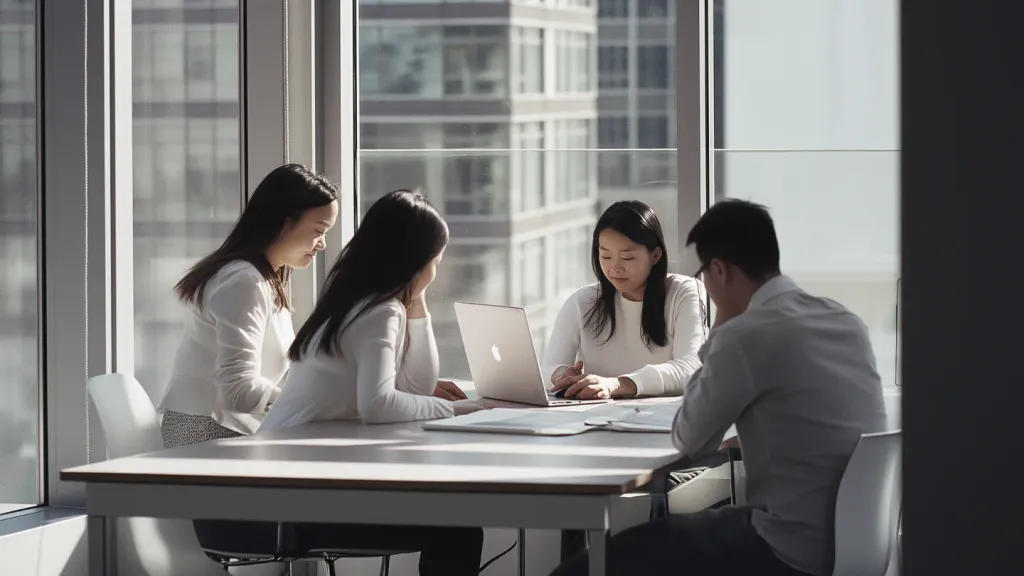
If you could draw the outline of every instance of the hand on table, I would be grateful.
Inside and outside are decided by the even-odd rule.
[[[445,380],[439,380],[433,393],[433,396],[452,401],[464,400],[468,398],[464,391],[462,390],[453,382]]]
[[[593,374],[569,375],[567,370],[567,374],[558,379],[552,389],[553,393],[564,389],[563,398],[584,400],[591,399],[604,399],[611,398],[620,387],[619,379],[602,377]]]
[[[466,399],[462,400],[457,400],[453,402],[454,414],[457,416],[467,414],[483,410],[487,410],[493,408],[493,404],[481,399],[470,400]]]

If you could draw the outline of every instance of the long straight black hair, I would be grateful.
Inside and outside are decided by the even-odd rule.
[[[633,200],[617,202],[608,207],[598,220],[593,234],[592,247],[592,267],[600,284],[598,296],[585,316],[584,328],[590,330],[599,339],[606,327],[610,328],[603,343],[607,343],[613,336],[616,328],[615,299],[618,291],[603,273],[600,260],[600,234],[605,230],[616,231],[649,250],[661,249],[661,258],[653,265],[645,285],[641,317],[642,340],[649,349],[665,346],[668,341],[665,314],[665,304],[667,289],[668,255],[660,222],[654,211],[642,202]]]
[[[341,336],[348,325],[372,307],[397,297],[407,307],[411,302],[413,289],[419,272],[441,253],[448,241],[449,231],[442,217],[419,191],[401,189],[383,196],[370,207],[349,243],[344,247],[326,279],[325,286],[311,315],[298,332],[289,352],[289,358],[296,362],[306,354],[318,335],[317,351],[326,354],[338,354]],[[366,303],[347,323],[345,318],[364,299]]]
[[[337,189],[330,181],[299,164],[287,164],[274,169],[257,186],[236,224],[221,246],[194,265],[175,286],[175,292],[181,301],[201,308],[205,289],[212,277],[224,266],[233,261],[246,261],[253,265],[270,284],[278,307],[291,309],[290,288],[291,269],[286,265],[275,271],[266,257],[266,250],[276,241],[287,221],[298,221],[307,210],[327,205],[339,198]]]

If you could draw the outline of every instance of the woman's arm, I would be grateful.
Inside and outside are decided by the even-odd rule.
[[[217,343],[215,381],[218,397],[223,408],[242,413],[261,413],[265,411],[267,404],[274,401],[280,393],[277,384],[259,373],[260,357],[268,320],[273,311],[273,300],[257,271],[248,267],[243,267],[236,270],[225,271],[217,284],[210,286],[205,306],[214,323]]]
[[[620,376],[634,382],[638,395],[649,396],[678,395],[683,393],[683,388],[701,365],[698,353],[707,336],[705,316],[701,311],[705,305],[702,286],[697,280],[689,279],[674,293],[674,330],[672,344],[672,357],[670,361],[658,364],[649,364],[630,374]]]
[[[439,356],[429,314],[421,318],[407,318],[406,329],[408,336],[407,346],[400,361],[400,367],[396,381],[396,387],[399,391],[428,396],[433,394],[438,382],[439,370]]]
[[[542,364],[543,375],[552,385],[565,370],[574,365],[577,359],[580,347],[581,316],[577,300],[579,291],[564,303],[557,316],[553,326]]]
[[[396,389],[397,372],[400,367],[396,360],[400,341],[406,336],[402,330],[404,311],[396,304],[384,304],[369,312],[350,328],[354,332],[346,336],[356,342],[355,359],[357,366],[357,410],[362,421],[367,424],[400,422],[450,417],[454,414],[452,403],[439,398],[406,392]],[[422,383],[427,376],[417,376],[415,381]],[[432,377],[436,385],[436,363]]]

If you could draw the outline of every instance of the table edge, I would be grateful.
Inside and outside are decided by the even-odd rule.
[[[651,483],[656,477],[684,466],[689,459],[681,454],[679,459],[644,473],[635,475],[625,483],[610,485],[572,484],[549,484],[526,482],[418,481],[414,480],[388,481],[353,479],[340,480],[324,479],[239,476],[203,476],[76,471],[72,469],[61,470],[60,477],[62,481],[111,484],[140,484],[250,488],[271,488],[290,489],[440,492],[495,493],[520,494],[543,494],[568,496],[619,495],[626,494]]]

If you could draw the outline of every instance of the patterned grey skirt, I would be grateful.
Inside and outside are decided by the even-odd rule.
[[[173,448],[218,439],[238,437],[243,435],[221,425],[211,417],[187,414],[166,410],[162,412],[161,433],[165,448]]]

